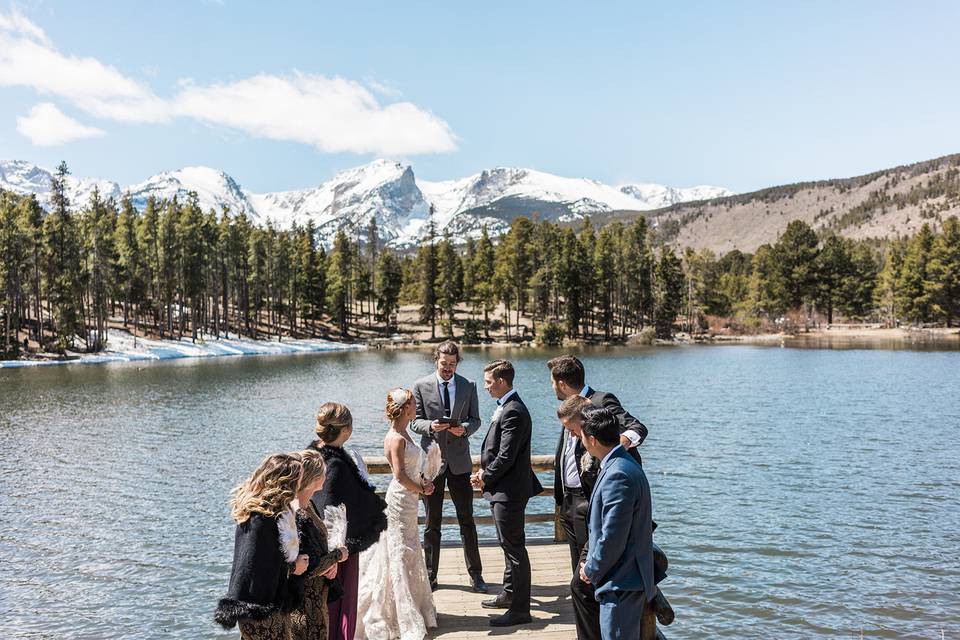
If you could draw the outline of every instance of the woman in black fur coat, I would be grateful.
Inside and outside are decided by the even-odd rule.
[[[349,559],[338,566],[336,580],[343,592],[343,597],[329,605],[329,640],[353,640],[356,628],[359,572],[359,553],[374,545],[387,526],[385,499],[376,494],[375,489],[358,466],[357,461],[343,446],[352,434],[352,415],[346,406],[336,403],[325,403],[318,409],[316,433],[320,437],[309,446],[320,452],[327,465],[327,477],[322,489],[314,494],[312,502],[318,513],[322,514],[326,506],[345,505],[347,520],[346,544],[349,554]]]
[[[323,485],[325,466],[322,455],[315,451],[271,455],[263,461],[252,476],[234,490],[232,513],[236,526],[233,562],[227,595],[218,602],[214,617],[225,629],[238,625],[242,640],[289,640],[291,631],[289,612],[302,604],[302,581],[296,578],[308,569],[310,557],[300,553],[300,538],[297,528],[296,516],[298,494],[306,499]]]

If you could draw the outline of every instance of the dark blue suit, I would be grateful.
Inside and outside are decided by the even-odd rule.
[[[596,597],[600,604],[601,633],[603,638],[638,638],[640,634],[641,612],[645,601],[652,600],[655,596],[652,542],[652,510],[649,484],[641,467],[622,446],[617,446],[604,462],[591,496],[589,522],[589,549],[583,571],[595,587]]]

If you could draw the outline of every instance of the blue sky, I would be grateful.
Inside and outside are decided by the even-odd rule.
[[[65,158],[76,175],[106,177],[127,185],[165,169],[201,164],[223,169],[255,192],[314,186],[339,171],[381,156],[412,162],[418,176],[433,180],[461,177],[494,166],[523,166],[571,177],[591,177],[608,183],[653,182],[677,186],[712,184],[743,191],[794,181],[847,176],[960,151],[960,85],[957,81],[959,3],[947,2],[799,2],[571,3],[555,2],[280,3],[185,1],[173,2],[24,2],[0,7],[0,159],[26,159],[48,167]]]

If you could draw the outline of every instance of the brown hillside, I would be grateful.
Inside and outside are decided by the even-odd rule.
[[[643,214],[656,226],[660,239],[683,247],[708,248],[719,254],[735,249],[752,252],[761,244],[774,242],[792,219],[802,219],[817,230],[832,230],[854,239],[883,238],[912,235],[926,222],[937,228],[946,217],[960,214],[960,153],[851,178],[791,184],[718,199],[680,204]],[[639,214],[633,212],[622,212],[609,218],[629,219]]]

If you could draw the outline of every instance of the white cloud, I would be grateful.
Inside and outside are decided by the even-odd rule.
[[[14,10],[9,17],[0,15],[0,86],[27,86],[44,95],[54,95],[68,100],[91,115],[128,122],[161,122],[169,117],[168,109],[147,87],[94,58],[64,55],[55,49],[40,28]]]
[[[41,28],[14,9],[9,16],[0,14],[0,86],[27,86],[44,95],[55,95],[94,117],[121,122],[162,123],[174,117],[192,118],[211,125],[229,127],[262,138],[308,144],[326,152],[372,153],[395,156],[455,151],[456,137],[446,122],[418,106],[406,101],[380,105],[374,91],[386,99],[399,97],[389,89],[370,80],[366,85],[343,78],[298,73],[288,76],[261,74],[235,82],[202,86],[187,82],[180,85],[172,98],[159,98],[147,85],[94,58],[65,55],[56,50]]]
[[[300,142],[312,145],[326,152],[376,153],[390,155],[414,154],[451,151],[456,148],[455,138],[449,126],[442,120],[406,101],[381,106],[370,90],[355,81],[305,74],[284,77],[262,74],[238,82],[206,86],[186,86],[173,102],[174,114],[194,118],[210,124],[229,126],[262,138]]]
[[[17,117],[17,131],[39,146],[57,146],[76,140],[100,136],[104,135],[104,131],[83,124],[61,112],[54,104],[48,102],[39,104],[33,107],[27,116]]]

